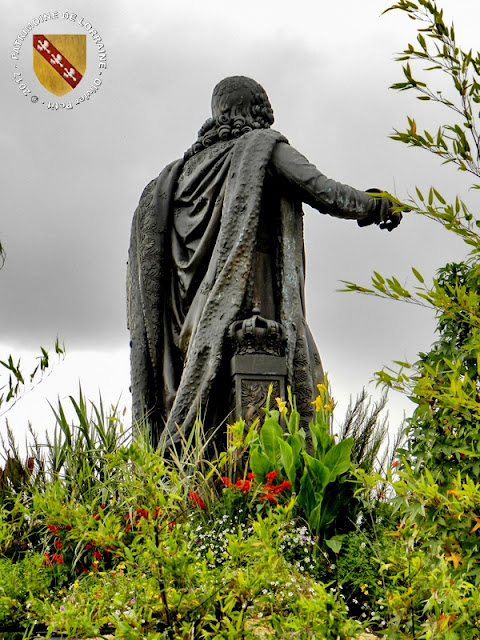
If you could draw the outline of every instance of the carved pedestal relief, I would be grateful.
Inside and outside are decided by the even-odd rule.
[[[284,352],[285,345],[284,330],[281,324],[271,320],[266,320],[259,315],[258,309],[254,309],[252,317],[232,324],[229,333],[234,353],[230,363],[230,368],[233,384],[233,395],[232,404],[235,408],[235,416],[238,420],[241,416],[249,426],[258,417],[264,417],[262,409],[266,403],[269,386],[272,385],[272,398],[286,396],[286,378],[287,370]]]

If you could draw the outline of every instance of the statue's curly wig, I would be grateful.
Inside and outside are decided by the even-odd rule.
[[[185,159],[221,140],[236,138],[254,129],[269,128],[274,122],[273,111],[266,93],[262,86],[252,79],[242,76],[233,76],[224,79],[215,86],[212,96],[212,117],[205,122],[199,131],[197,141],[185,152]]]

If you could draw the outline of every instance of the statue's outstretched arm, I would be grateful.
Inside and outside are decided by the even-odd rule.
[[[366,226],[370,224],[379,224],[381,228],[391,230],[397,226],[401,219],[401,214],[392,214],[392,203],[386,199],[373,198],[370,194],[341,183],[327,177],[323,174],[301,154],[287,143],[279,142],[275,147],[272,155],[271,166],[273,171],[294,190],[296,196],[319,211],[337,217],[357,220],[360,226]]]

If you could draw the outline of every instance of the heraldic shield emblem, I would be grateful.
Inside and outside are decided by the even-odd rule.
[[[33,69],[37,78],[45,89],[57,96],[62,96],[76,88],[82,79],[86,69],[86,35],[78,34],[53,34],[49,35],[33,34]]]

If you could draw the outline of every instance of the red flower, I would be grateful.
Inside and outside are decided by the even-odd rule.
[[[252,485],[252,481],[250,480],[244,480],[241,478],[237,478],[237,480],[235,484],[235,489],[237,489],[242,492],[246,495],[250,490]]]
[[[52,534],[56,535],[60,529],[60,526],[56,526],[49,524],[48,523],[47,527]]]
[[[57,549],[61,549],[63,546],[63,545],[59,539],[55,539],[54,544]]]
[[[291,489],[292,484],[290,481],[286,480],[283,480],[281,484],[276,487],[275,488],[277,493],[281,493],[285,490],[287,490]]]
[[[245,496],[250,490],[252,485],[252,481],[250,480],[245,480],[243,484],[243,486],[241,490],[245,493]]]
[[[272,470],[266,474],[265,475],[269,484],[271,484],[275,478],[279,475],[277,471]]]
[[[60,564],[64,564],[64,560],[62,556],[59,554],[55,554],[57,553],[51,554],[46,553],[44,554],[45,560],[46,558],[45,563],[47,566],[51,566],[56,563],[60,565]]]
[[[149,511],[143,508],[137,508],[136,513],[137,513],[139,517],[144,517],[142,518],[148,519],[149,515]],[[137,521],[138,523],[138,518]]]
[[[64,527],[66,531],[68,531],[72,530],[73,526],[72,528],[72,525],[65,525]]]
[[[224,487],[229,488],[231,488],[233,485],[229,478],[227,477],[222,477],[221,479],[223,483]]]
[[[257,477],[255,473],[251,472],[250,471],[247,475],[248,480],[252,481]]]
[[[95,551],[94,550],[93,555],[96,561],[98,561],[100,560],[102,556],[101,552],[97,551]]]
[[[250,491],[252,485],[252,481],[250,480],[244,480],[242,485],[239,488],[246,496],[249,491]]]
[[[197,493],[192,490],[189,494],[189,497],[192,502],[201,509],[205,511],[205,504],[202,499]]]

